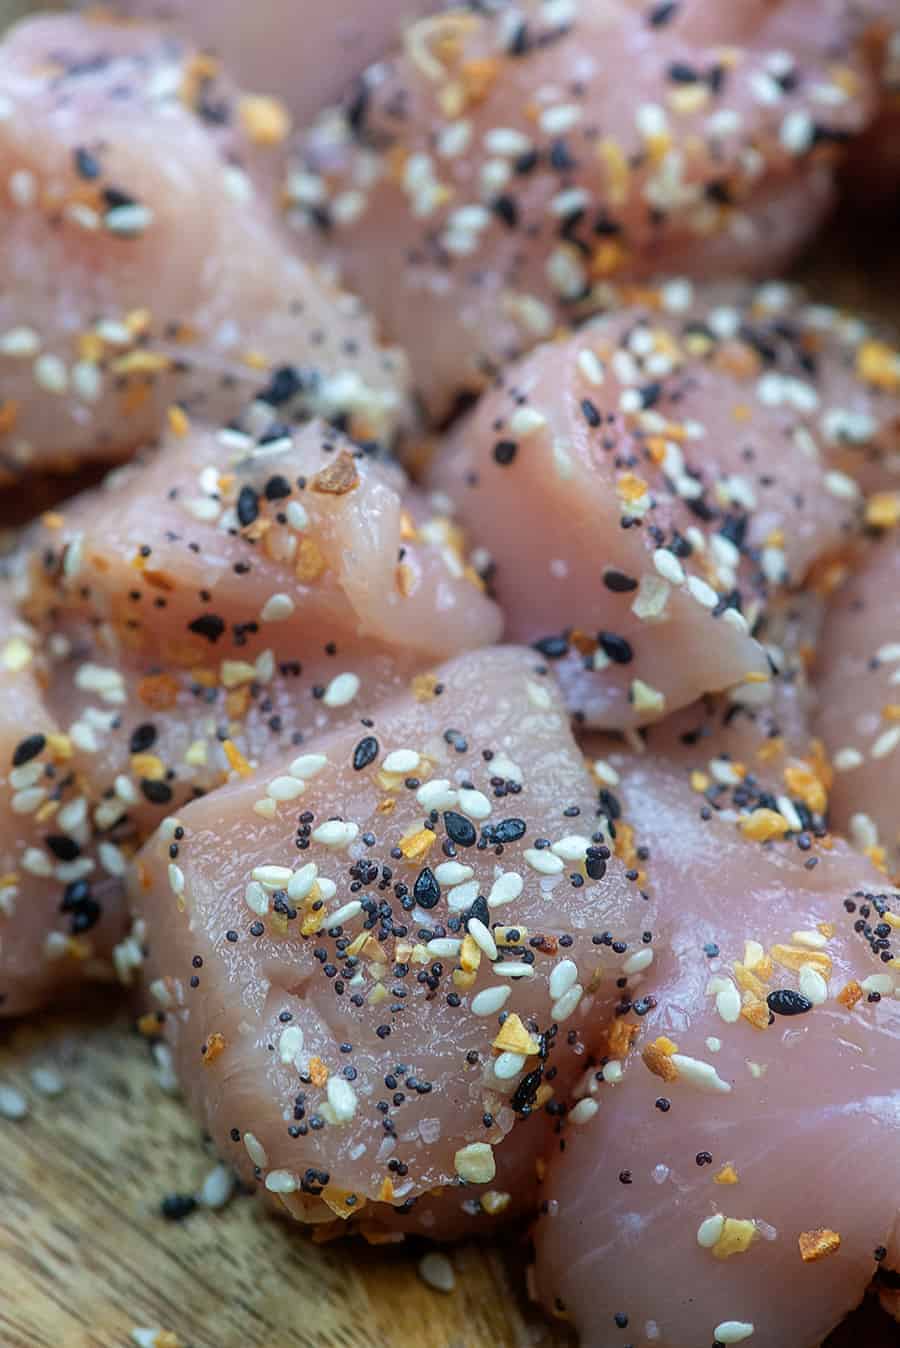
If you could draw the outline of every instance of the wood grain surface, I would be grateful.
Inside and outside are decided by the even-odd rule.
[[[14,1086],[28,1099],[29,1113],[20,1122],[0,1118],[0,1348],[127,1348],[137,1326],[170,1332],[183,1348],[434,1348],[571,1348],[573,1341],[561,1327],[549,1325],[528,1302],[524,1286],[528,1252],[522,1234],[513,1233],[505,1245],[463,1245],[450,1251],[457,1287],[448,1295],[427,1287],[416,1271],[424,1246],[367,1247],[360,1239],[320,1245],[289,1224],[274,1219],[249,1195],[239,1194],[220,1212],[199,1209],[180,1223],[162,1217],[161,1200],[170,1193],[195,1193],[216,1160],[178,1101],[161,1090],[147,1044],[134,1031],[129,1011],[112,1001],[94,1000],[76,1010],[0,1027],[0,1086]],[[878,217],[859,231],[854,220],[843,219],[799,271],[821,299],[900,316],[900,253],[895,244],[897,222]],[[900,1334],[870,1303],[829,1342],[829,1348],[896,1348]],[[64,1082],[63,1094],[51,1097],[34,1088],[33,1071],[53,1065]],[[29,8],[22,0],[0,0],[0,27]]]

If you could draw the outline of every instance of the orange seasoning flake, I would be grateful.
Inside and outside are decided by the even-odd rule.
[[[321,469],[313,478],[310,484],[311,490],[317,493],[342,496],[355,489],[359,484],[360,479],[355,458],[348,450],[341,450],[334,460]]]
[[[224,1036],[219,1032],[214,1032],[208,1036],[201,1047],[201,1052],[205,1065],[209,1066],[221,1055],[225,1048],[226,1044]]]
[[[139,699],[144,705],[156,710],[163,710],[173,707],[177,701],[180,688],[178,681],[170,674],[163,673],[155,675],[148,675],[140,680],[137,691]]]
[[[841,1244],[841,1238],[838,1232],[825,1228],[819,1228],[800,1233],[798,1243],[802,1260],[806,1263],[815,1262],[837,1252]]]

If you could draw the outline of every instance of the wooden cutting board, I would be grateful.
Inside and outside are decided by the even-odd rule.
[[[493,1245],[466,1244],[450,1251],[457,1286],[449,1295],[429,1288],[416,1272],[423,1246],[367,1247],[360,1239],[318,1246],[300,1231],[267,1215],[250,1196],[239,1195],[221,1212],[198,1210],[182,1222],[166,1221],[159,1208],[165,1194],[195,1192],[215,1161],[179,1102],[161,1091],[146,1043],[134,1033],[127,1010],[99,999],[76,1012],[52,1014],[21,1025],[0,1025],[0,1085],[14,1086],[28,1098],[29,1114],[19,1122],[0,1118],[0,1348],[128,1348],[134,1327],[170,1331],[185,1348],[447,1348],[571,1348],[573,1341],[563,1327],[550,1325],[527,1301],[524,1278],[529,1253],[520,1233]],[[864,266],[846,227],[816,251],[803,271],[822,298],[900,315],[900,255],[895,251],[890,221],[878,220],[866,232]],[[845,1327],[830,1347],[896,1348],[897,1333],[869,1308]],[[32,1071],[52,1064],[64,1083],[63,1094],[51,1097],[34,1088]],[[29,8],[27,0],[0,0],[0,27]]]

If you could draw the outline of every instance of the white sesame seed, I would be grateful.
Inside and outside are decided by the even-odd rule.
[[[603,366],[595,352],[588,347],[583,347],[578,354],[577,364],[579,371],[588,383],[598,387],[602,384],[606,377]]]
[[[632,682],[630,688],[630,699],[636,710],[642,712],[661,712],[665,710],[665,697],[662,692],[653,688],[640,679],[635,678]]]
[[[730,979],[722,978],[716,992],[716,1010],[723,1021],[730,1024],[739,1022],[741,1009],[741,999],[739,991],[735,983]]]
[[[101,866],[110,876],[121,877],[125,875],[127,868],[127,864],[123,853],[119,847],[108,841],[102,840],[98,846],[98,858]]]
[[[322,700],[325,705],[332,708],[346,705],[357,696],[360,686],[360,678],[352,672],[343,672],[332,679],[328,685]]]
[[[679,1077],[700,1091],[711,1093],[730,1093],[732,1089],[731,1085],[722,1079],[712,1065],[697,1059],[676,1053],[671,1056],[671,1061],[677,1070]]]
[[[581,119],[583,115],[583,108],[576,104],[564,104],[550,107],[544,110],[540,116],[539,121],[540,128],[544,133],[554,136],[560,135],[573,128]]]
[[[492,961],[496,960],[498,956],[497,946],[489,929],[480,919],[472,917],[468,922],[467,927],[468,932],[485,955]]]
[[[554,1020],[560,1024],[566,1021],[576,1010],[583,996],[583,986],[576,982],[551,1006],[551,1014]]]
[[[716,607],[719,597],[716,591],[707,582],[694,575],[688,577],[687,587],[693,598],[703,607],[710,610]]]
[[[23,208],[31,205],[35,201],[37,192],[37,184],[34,174],[25,168],[10,173],[8,180],[8,186],[11,199],[16,206]]]
[[[27,1117],[29,1110],[28,1102],[21,1092],[10,1086],[0,1084],[0,1116],[11,1121],[20,1121]]]
[[[653,554],[653,563],[658,574],[670,583],[677,585],[684,583],[685,577],[685,572],[678,559],[668,548],[657,548]]]
[[[487,151],[492,154],[515,158],[528,153],[532,146],[532,141],[528,136],[518,130],[506,128],[493,128],[485,133],[484,144]]]
[[[235,1175],[231,1168],[223,1164],[218,1164],[205,1176],[197,1196],[200,1204],[207,1209],[215,1211],[224,1208],[230,1199],[235,1189]]]
[[[782,122],[779,131],[779,139],[782,147],[792,154],[801,155],[807,152],[812,146],[815,132],[815,125],[808,113],[803,110],[796,110],[789,113]]]
[[[285,512],[286,519],[289,527],[296,532],[301,532],[307,528],[309,524],[309,516],[304,506],[299,501],[293,500],[288,503]]]
[[[697,1229],[697,1244],[705,1249],[712,1249],[718,1242],[724,1229],[725,1219],[723,1215],[717,1213],[705,1219]]]
[[[299,1186],[297,1178],[289,1171],[285,1169],[277,1169],[270,1172],[266,1177],[265,1188],[270,1192],[282,1194],[295,1192]]]
[[[654,952],[651,946],[645,946],[626,959],[622,966],[623,974],[630,976],[641,972],[650,966],[653,961]]]
[[[358,915],[362,910],[362,903],[358,900],[351,900],[333,912],[327,915],[324,925],[329,929],[344,925]]]
[[[564,837],[553,843],[550,850],[557,856],[567,863],[573,863],[580,862],[584,857],[590,845],[590,840],[582,835],[572,834]]]
[[[268,1165],[268,1156],[264,1147],[253,1133],[248,1132],[243,1135],[244,1146],[250,1158],[254,1165],[261,1169]]]
[[[106,212],[103,218],[105,227],[112,233],[125,237],[132,237],[142,233],[153,223],[153,213],[148,207],[137,204],[130,204],[116,207]]]
[[[565,870],[565,863],[562,858],[558,856],[549,849],[528,848],[524,851],[523,858],[528,865],[539,874],[548,875],[559,875]]]
[[[313,778],[327,766],[328,762],[327,756],[320,754],[306,754],[298,757],[290,764],[289,771],[292,777],[305,781]]]
[[[668,583],[658,576],[644,575],[640,581],[638,591],[631,606],[631,612],[643,622],[662,621],[671,591]]]
[[[598,780],[606,785],[613,786],[619,785],[620,777],[618,773],[608,761],[603,759],[598,759],[593,762],[592,768],[594,775]]]
[[[282,1064],[288,1066],[295,1066],[304,1046],[304,1037],[302,1028],[292,1025],[284,1029],[280,1036],[278,1046],[279,1057]]]
[[[414,772],[420,763],[420,756],[416,751],[408,749],[400,749],[388,753],[383,761],[382,767],[386,772],[404,775]]]
[[[349,1082],[342,1076],[333,1074],[328,1079],[326,1090],[328,1102],[331,1108],[336,1123],[346,1123],[353,1119],[356,1113],[358,1104],[358,1098],[355,1091]]]
[[[41,341],[37,333],[31,328],[20,326],[9,330],[0,337],[0,355],[19,358],[28,358],[37,354],[40,349]]]
[[[336,820],[329,820],[317,827],[312,833],[312,839],[326,846],[340,849],[348,847],[359,834],[359,826],[355,822]]]
[[[305,783],[294,776],[281,776],[271,780],[266,789],[266,794],[275,802],[285,802],[293,800],[300,796],[305,790]]]
[[[416,798],[420,806],[427,811],[433,810],[443,810],[449,808],[457,802],[457,792],[447,779],[432,779],[417,789]]]
[[[493,964],[493,973],[497,976],[501,976],[513,978],[530,978],[534,976],[534,966],[523,961],[499,961]]]
[[[263,916],[269,911],[269,899],[265,889],[261,884],[255,881],[250,881],[246,887],[244,896],[247,907],[259,916]]]
[[[526,438],[546,426],[547,418],[540,412],[532,407],[519,406],[510,419],[509,428],[512,434],[521,438]]]
[[[829,470],[824,477],[824,485],[829,494],[839,499],[856,500],[860,495],[860,490],[856,482],[846,474],[836,470]]]
[[[33,366],[33,372],[35,381],[41,389],[50,394],[61,395],[67,391],[69,382],[68,372],[64,363],[59,357],[49,353],[44,353],[37,357]]]
[[[615,1084],[622,1080],[624,1073],[624,1069],[620,1060],[612,1060],[605,1065],[602,1070],[604,1081],[611,1084]]]
[[[551,973],[548,984],[550,996],[553,1001],[558,1001],[577,982],[577,965],[570,959],[562,959],[556,963]]]
[[[429,954],[438,958],[453,958],[459,954],[462,944],[461,940],[454,938],[434,938],[427,943],[426,949]]]
[[[456,1283],[453,1267],[447,1256],[440,1252],[432,1251],[425,1254],[420,1260],[418,1266],[418,1272],[420,1277],[425,1284],[435,1290],[447,1293],[454,1291]]]
[[[832,762],[835,769],[841,772],[852,770],[860,766],[865,761],[861,752],[855,748],[848,746],[837,751],[834,756]]]
[[[599,1106],[596,1100],[586,1097],[578,1102],[570,1111],[567,1117],[569,1123],[580,1126],[586,1123],[598,1113]]]
[[[294,874],[289,867],[272,864],[266,864],[255,868],[251,873],[251,878],[268,890],[277,890],[286,887]]]
[[[44,788],[34,786],[16,792],[12,797],[10,804],[13,813],[20,815],[28,815],[34,813],[46,799],[47,793]]]
[[[888,756],[900,743],[900,723],[884,731],[875,741],[871,747],[870,756],[874,759],[879,759]]]
[[[828,992],[827,982],[820,972],[811,965],[803,964],[799,972],[798,983],[800,993],[804,996],[814,1005],[822,1005],[827,1000]]]
[[[754,1327],[753,1323],[730,1320],[719,1323],[714,1330],[714,1339],[720,1344],[726,1346],[736,1344],[744,1341],[752,1336],[754,1332]]]
[[[474,1015],[481,1017],[486,1017],[494,1015],[501,1009],[511,995],[511,989],[507,986],[499,986],[487,987],[475,995],[471,1003],[471,1010]]]
[[[260,617],[263,622],[278,622],[283,621],[290,617],[295,611],[294,600],[288,595],[284,593],[275,593],[267,600],[260,613]]]
[[[455,1152],[454,1163],[456,1173],[465,1181],[478,1184],[490,1182],[495,1177],[496,1167],[492,1148],[489,1144],[475,1141]]]
[[[873,974],[861,981],[860,985],[864,992],[869,993],[874,992],[884,996],[890,995],[894,987],[894,980],[889,974]]]
[[[547,710],[551,708],[552,704],[552,698],[550,693],[546,686],[538,684],[530,680],[527,684],[527,692],[530,703],[537,708],[543,710]]]
[[[505,872],[495,880],[488,898],[488,908],[497,908],[515,900],[521,894],[523,887],[523,879],[517,872]]]
[[[517,1076],[524,1068],[526,1063],[526,1057],[518,1053],[507,1051],[500,1053],[493,1063],[493,1074],[497,1080],[510,1080]]]
[[[293,901],[299,901],[305,898],[312,888],[317,879],[318,869],[316,863],[309,862],[295,872],[287,872],[287,880],[278,885],[271,887],[278,888],[286,886],[288,897]]]
[[[478,790],[466,788],[461,788],[458,795],[459,807],[463,814],[474,820],[483,820],[489,817],[492,811],[492,806],[490,801],[484,793]]]
[[[447,894],[448,909],[453,912],[459,912],[467,910],[478,896],[479,888],[477,881],[468,881],[452,887]]]
[[[473,877],[474,871],[472,867],[455,861],[447,861],[435,867],[434,874],[439,884],[450,886],[459,885]]]

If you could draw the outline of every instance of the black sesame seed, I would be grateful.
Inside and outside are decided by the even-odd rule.
[[[379,742],[374,736],[365,736],[355,747],[352,763],[355,770],[359,771],[364,769],[376,759],[379,751]]]

